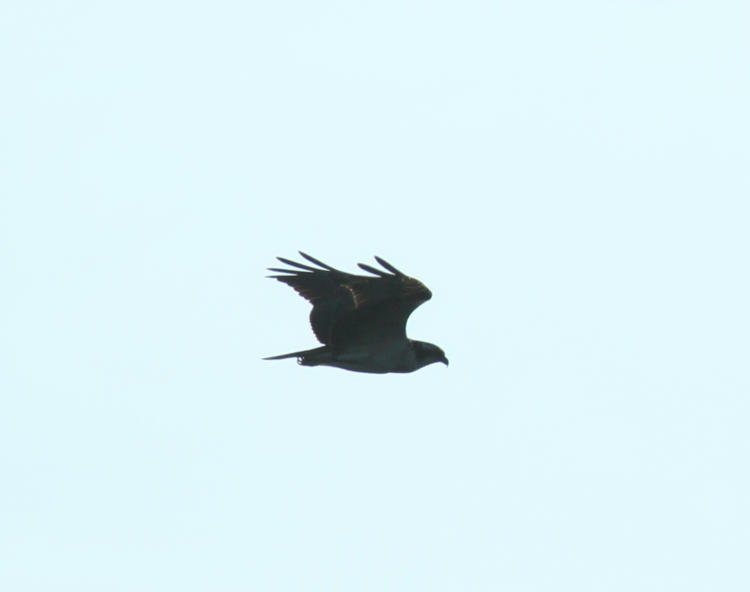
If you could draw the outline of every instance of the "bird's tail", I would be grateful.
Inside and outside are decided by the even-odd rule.
[[[294,352],[268,357],[262,358],[265,360],[277,360],[291,358],[297,358],[298,363],[302,365],[314,366],[323,363],[330,357],[327,346]]]

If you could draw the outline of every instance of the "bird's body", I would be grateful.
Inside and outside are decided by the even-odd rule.
[[[375,258],[388,272],[363,264],[358,266],[374,275],[367,276],[351,274],[337,270],[304,253],[299,253],[318,268],[279,257],[279,261],[297,269],[269,268],[280,275],[269,276],[288,284],[314,305],[309,318],[312,328],[322,347],[270,357],[265,359],[280,359],[296,357],[300,364],[309,366],[326,365],[353,371],[373,373],[411,372],[434,362],[449,363],[440,347],[429,343],[408,339],[405,332],[406,322],[411,312],[423,302],[431,298],[431,292],[419,281],[405,275],[381,258]]]

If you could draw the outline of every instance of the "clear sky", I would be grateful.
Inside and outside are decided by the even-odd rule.
[[[750,589],[749,371],[750,4],[738,1],[329,2],[9,1],[0,10],[1,109],[0,220],[3,273],[0,402],[0,589],[15,592],[283,591],[744,592]],[[307,322],[308,305],[285,285],[263,278],[276,255],[293,257],[299,248],[347,271],[376,254],[425,282],[435,294],[409,321],[409,336],[441,345],[452,362],[406,375],[371,376],[259,358],[316,345]]]

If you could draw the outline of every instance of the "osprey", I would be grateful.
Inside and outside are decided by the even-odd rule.
[[[338,270],[300,251],[300,255],[316,267],[277,257],[279,261],[295,269],[267,268],[279,274],[269,276],[289,285],[313,305],[309,320],[314,334],[324,346],[265,358],[271,360],[296,357],[299,364],[307,366],[321,365],[368,373],[411,372],[435,362],[449,363],[444,352],[434,344],[408,339],[405,330],[408,317],[421,304],[432,297],[430,290],[419,281],[406,275],[384,260],[376,256],[376,260],[386,271],[361,263],[359,267],[373,275],[356,275]]]

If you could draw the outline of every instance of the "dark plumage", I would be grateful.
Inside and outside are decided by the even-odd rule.
[[[411,312],[432,296],[430,290],[419,281],[404,274],[383,259],[374,257],[384,270],[360,263],[359,267],[373,275],[355,275],[338,270],[300,251],[301,256],[317,267],[278,257],[279,261],[294,269],[268,268],[279,275],[269,276],[289,285],[313,305],[310,315],[311,326],[322,347],[265,358],[271,360],[296,357],[299,364],[308,366],[327,365],[354,371],[376,373],[411,372],[434,362],[449,363],[444,353],[439,347],[430,343],[408,339],[406,335],[406,322]]]

